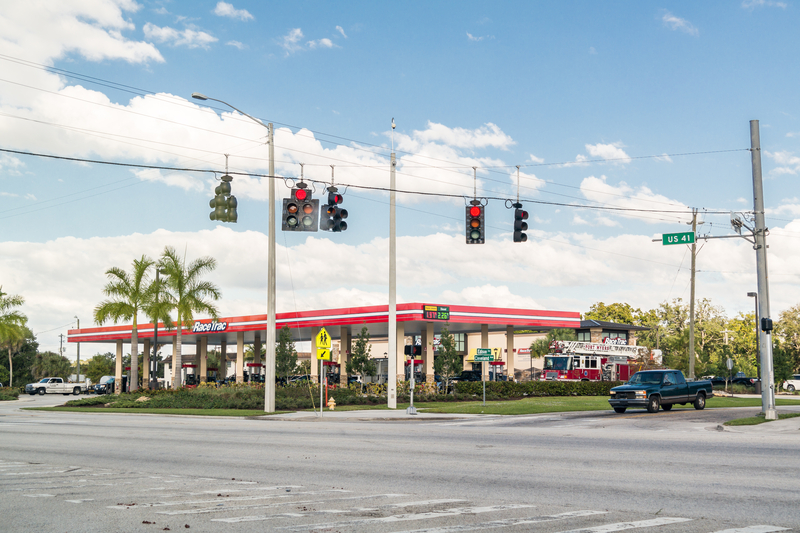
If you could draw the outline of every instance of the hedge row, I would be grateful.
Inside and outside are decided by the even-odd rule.
[[[118,395],[102,395],[67,402],[67,406],[93,406],[109,404],[113,407],[134,409],[139,408],[247,409],[262,410],[264,406],[264,387],[252,387],[245,385],[234,385],[218,388],[209,387],[185,388],[177,390],[144,390]],[[495,400],[517,398],[528,396],[608,396],[610,388],[620,383],[614,382],[486,382],[486,399]],[[276,409],[280,411],[319,408],[319,388],[315,385],[300,385],[276,388]],[[457,384],[454,394],[439,394],[428,391],[415,393],[415,402],[469,401],[482,396],[482,382],[462,382]],[[386,404],[386,395],[362,394],[357,385],[347,388],[335,388],[328,391],[328,398],[333,398],[338,406],[347,405],[375,405]],[[409,401],[408,393],[400,389],[397,402],[404,403]],[[149,397],[149,401],[135,401],[143,396]]]
[[[583,382],[551,381],[495,382],[486,382],[486,391],[487,399],[500,399],[519,398],[527,396],[608,396],[611,388],[621,385],[620,381]],[[482,395],[483,387],[483,382],[458,382],[455,389],[457,393],[468,395]]]

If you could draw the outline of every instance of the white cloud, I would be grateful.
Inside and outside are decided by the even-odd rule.
[[[601,216],[605,217],[612,216],[636,219],[652,224],[662,224],[666,221],[686,221],[690,219],[690,208],[677,201],[656,193],[645,186],[635,188],[631,187],[624,182],[614,185],[608,184],[606,176],[597,177],[589,176],[581,182],[580,189],[582,194],[587,200],[606,206],[632,210],[661,210],[669,212],[660,213],[629,211],[607,211],[597,215],[593,219],[597,224],[609,226],[611,219],[601,220]]]
[[[244,9],[236,9],[232,4],[221,1],[217,3],[217,4],[213,12],[215,15],[238,19],[243,21],[252,20],[254,19],[253,15]]]
[[[240,50],[241,50],[246,47],[245,46],[244,44],[238,41],[233,40],[231,41],[226,42],[226,45],[235,47],[236,48]]]
[[[478,37],[474,36],[468,32],[466,34],[469,40],[472,41],[478,42],[483,40],[483,37]]]
[[[287,55],[294,52],[302,49],[302,45],[298,44],[304,35],[300,28],[294,28],[289,31],[286,35],[282,37],[280,43],[282,47],[287,51]]]
[[[625,163],[630,162],[630,158],[621,147],[624,146],[620,143],[605,144],[599,143],[594,145],[588,144],[585,145],[587,151],[593,158],[601,158],[608,161],[615,161],[621,163]]]
[[[791,138],[800,136],[800,132],[787,132],[785,136]]]
[[[321,38],[323,39],[309,41],[305,44],[311,49],[314,49],[318,47],[323,48],[330,48],[334,47],[334,46],[331,40],[327,38]]]
[[[25,164],[19,159],[17,157],[7,153],[0,153],[0,171],[2,171],[9,174],[18,175],[20,174],[20,170]]]
[[[592,55],[597,55],[597,50],[593,46],[589,48],[589,54]]]
[[[680,31],[695,36],[699,35],[699,30],[688,21],[674,15],[666,11],[662,17],[663,24],[674,31]]]
[[[796,156],[791,152],[786,151],[774,152],[764,151],[766,156],[773,160],[776,166],[770,170],[770,174],[777,175],[782,175],[787,174],[796,175],[800,173],[800,157]]]
[[[132,0],[121,0],[113,2],[105,0],[85,0],[81,2],[47,2],[45,9],[39,2],[4,2],[0,15],[0,49],[4,54],[14,57],[23,57],[30,61],[51,64],[53,60],[75,52],[90,61],[114,60],[119,59],[132,63],[163,62],[163,58],[157,49],[150,43],[129,40],[122,33],[135,30],[134,25],[127,20],[126,13],[136,12],[140,6]],[[10,79],[30,79],[31,75],[25,76],[20,73],[28,69],[8,63],[3,66],[5,76]],[[4,89],[4,102],[19,89]],[[35,79],[50,78],[43,70]]]
[[[170,27],[159,27],[151,23],[146,23],[143,29],[145,37],[161,43],[167,43],[174,46],[185,46],[189,48],[207,48],[212,43],[217,41],[217,38],[205,32],[188,28],[181,31]]]
[[[172,186],[178,187],[187,191],[197,191],[201,192],[205,190],[213,191],[213,186],[208,187],[203,184],[203,182],[194,177],[188,175],[175,172],[166,173],[157,169],[145,169],[132,171],[138,178],[144,181],[159,182]]]
[[[507,150],[516,143],[495,124],[490,123],[473,130],[461,128],[450,128],[439,123],[428,122],[426,131],[414,131],[414,137],[424,143],[440,142],[454,147],[471,149],[492,147]]]
[[[781,1],[767,0],[743,0],[742,4],[742,8],[748,9],[752,9],[758,7],[778,7],[784,9],[788,7],[787,3]]]
[[[536,156],[534,154],[530,154],[529,156],[529,160],[534,163],[544,163],[544,159]]]
[[[346,40],[348,38],[343,28],[342,27],[337,25],[335,28]]]

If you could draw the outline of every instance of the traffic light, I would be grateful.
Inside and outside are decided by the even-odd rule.
[[[466,208],[466,244],[483,244],[485,240],[484,215],[484,206],[480,205],[480,200],[473,200]]]
[[[339,232],[343,231],[347,229],[347,223],[343,221],[349,216],[347,210],[337,206],[343,202],[343,196],[337,192],[337,188],[332,186],[328,188],[328,203],[322,207],[325,218],[322,219],[321,225],[321,229],[326,231]]]
[[[513,242],[527,242],[527,235],[523,232],[528,230],[528,225],[526,221],[528,218],[528,213],[522,209],[522,203],[516,203],[512,205],[515,209]]]
[[[291,189],[291,198],[283,198],[282,231],[318,231],[319,217],[319,200],[311,198],[311,191],[307,187],[305,183],[299,182],[296,187]]]
[[[237,223],[238,219],[237,209],[238,205],[237,199],[231,195],[231,183],[233,178],[226,174],[221,177],[222,182],[215,189],[215,197],[208,203],[213,210],[208,217],[213,221]]]

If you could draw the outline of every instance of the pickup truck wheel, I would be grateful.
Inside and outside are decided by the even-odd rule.
[[[73,390],[73,395],[77,395],[76,396],[80,394],[80,387],[75,387]]]
[[[648,403],[647,408],[647,412],[654,413],[658,412],[660,405],[660,398],[654,395],[650,397]]]
[[[45,395],[45,389],[43,388],[39,388],[38,390],[38,394],[41,395]]]
[[[621,414],[626,412],[626,408],[624,407],[615,407],[614,410],[617,413]]]
[[[665,404],[661,405],[661,407],[664,411],[668,411],[672,409],[673,405],[671,404]]]
[[[788,385],[787,390],[790,392],[795,392],[795,388],[794,385],[790,385],[792,384]]]
[[[698,394],[694,402],[694,405],[695,409],[699,410],[703,410],[705,406],[706,400],[705,395],[702,393],[698,393]]]

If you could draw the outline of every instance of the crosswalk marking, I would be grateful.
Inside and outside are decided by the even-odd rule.
[[[560,533],[608,533],[644,527],[649,527],[672,524],[691,521],[692,520],[687,518],[665,517],[653,519],[630,522],[623,522],[592,527],[559,532]]]
[[[321,500],[296,500],[288,502],[282,502],[267,504],[246,505],[238,506],[219,506],[208,508],[180,510],[176,511],[158,511],[157,514],[170,515],[204,514],[227,511],[250,509],[266,509],[276,507],[284,506],[288,504],[295,505],[304,505],[357,500],[386,498],[397,497],[403,497],[403,494],[386,494],[382,495],[367,495]],[[360,511],[366,510],[361,507]]]
[[[790,529],[787,527],[765,526],[750,526],[748,527],[741,527],[733,529],[727,529],[723,531],[716,531],[713,533],[771,533],[774,531],[787,531]]]
[[[450,508],[439,511],[435,511],[420,513],[409,513],[384,517],[369,518],[333,523],[328,523],[298,526],[287,526],[275,529],[291,531],[310,531],[322,529],[337,528],[379,523],[392,523],[405,521],[430,519],[455,516],[466,514],[476,514],[534,507],[533,505],[521,504],[511,504],[491,506]],[[227,519],[214,519],[211,521],[227,521]]]
[[[476,524],[472,524],[448,526],[411,530],[402,533],[452,533],[508,527],[564,520],[572,518],[606,514],[605,511],[582,510],[551,515],[513,519],[506,519],[498,520]]]
[[[77,499],[75,500],[65,500],[66,502],[79,504],[81,503],[95,501],[94,499]]]
[[[243,496],[220,499],[199,500],[168,502],[162,502],[135,504],[138,507],[158,507],[182,505],[191,505],[214,504],[231,501],[251,501],[268,499],[287,498],[300,494],[307,495],[311,495],[331,493],[348,493],[352,491],[337,489],[329,489],[320,491],[306,491],[291,493],[269,495],[249,496]],[[132,506],[124,505],[114,505],[107,508],[112,509],[126,509]]]

